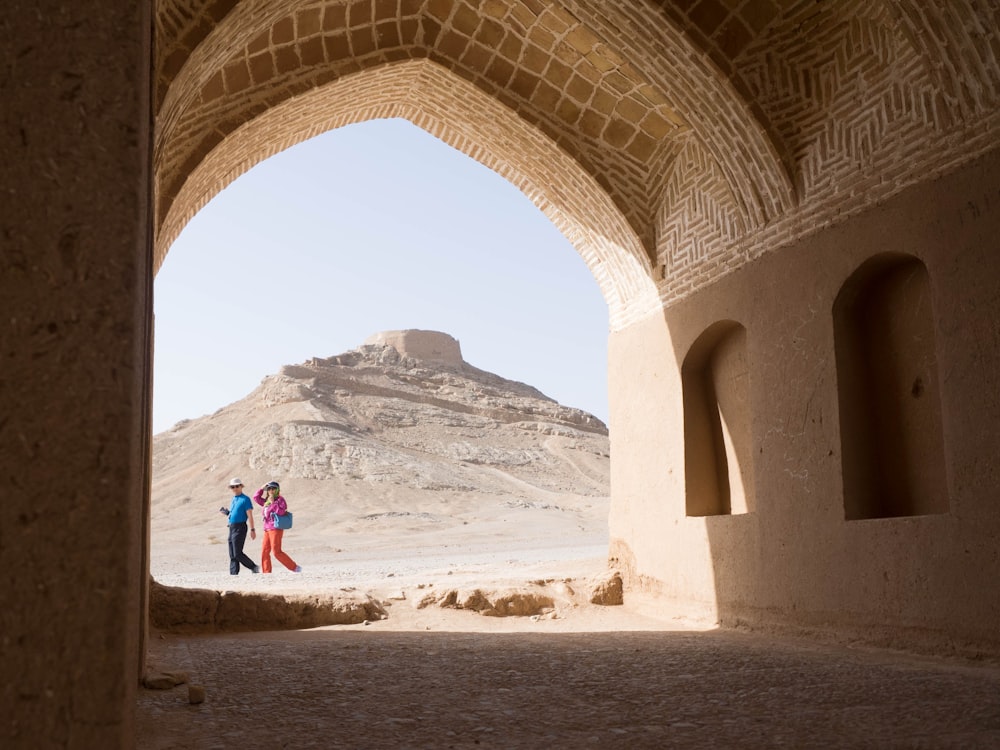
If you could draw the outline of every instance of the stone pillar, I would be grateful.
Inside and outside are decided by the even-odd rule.
[[[9,0],[0,19],[0,283],[4,305],[0,323],[0,473],[4,497],[0,531],[0,661],[3,665],[0,746],[7,748],[124,748],[134,746],[133,712],[144,647],[145,545],[148,487],[149,336],[151,310],[149,132],[150,2],[119,0],[97,3]]]

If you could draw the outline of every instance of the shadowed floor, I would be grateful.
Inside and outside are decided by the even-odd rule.
[[[154,636],[150,660],[161,667],[188,670],[192,683],[206,687],[206,702],[189,706],[186,685],[167,691],[141,690],[138,703],[138,747],[143,750],[178,748],[466,748],[474,747],[531,748],[623,747],[643,748],[1000,748],[1000,667],[720,631],[661,631],[528,633],[384,631],[376,626],[200,637]]]

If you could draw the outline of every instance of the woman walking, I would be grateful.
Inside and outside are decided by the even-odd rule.
[[[279,482],[271,481],[256,491],[253,500],[259,505],[263,506],[262,510],[264,533],[262,549],[261,571],[266,574],[272,572],[272,563],[271,559],[272,551],[275,558],[289,570],[296,573],[301,572],[301,566],[297,565],[291,557],[282,550],[282,542],[283,530],[275,528],[274,517],[286,515],[287,511],[287,505],[285,500],[280,494]]]

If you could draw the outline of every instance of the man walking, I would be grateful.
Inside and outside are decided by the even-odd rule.
[[[230,575],[239,575],[241,564],[254,573],[259,573],[259,568],[243,551],[249,525],[249,532],[252,540],[256,538],[256,534],[253,518],[253,507],[250,498],[242,492],[243,484],[239,478],[234,478],[228,483],[233,495],[228,512],[224,507],[220,508],[220,512],[228,516],[229,532],[228,540],[230,561]]]

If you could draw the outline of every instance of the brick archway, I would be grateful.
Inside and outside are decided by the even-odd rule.
[[[702,59],[703,53],[667,9],[629,1],[614,9],[508,0],[483,3],[428,0],[297,0],[282,3],[165,1],[158,15],[157,117],[155,138],[157,258],[161,260],[171,239],[199,205],[256,160],[329,127],[374,117],[404,116],[508,178],[534,201],[577,247],[605,294],[613,329],[651,313],[658,304],[657,282],[668,267],[658,259],[676,239],[678,225],[671,215],[685,213],[691,201],[712,207],[707,222],[683,225],[683,233],[716,245],[760,228],[796,204],[791,178],[772,130],[742,97],[724,71]],[[318,103],[324,96],[343,97],[342,112]],[[695,164],[697,179],[677,165]],[[251,137],[258,145],[257,157],[248,156]]]
[[[976,222],[991,210],[974,163],[995,153],[1000,120],[1000,58],[995,7],[982,1],[842,0],[835,3],[719,2],[566,0],[160,0],[157,17],[155,173],[157,260],[188,218],[223,185],[267,155],[330,127],[377,117],[405,117],[501,174],[526,193],[570,238],[594,273],[608,302],[612,328],[609,362],[613,418],[618,423],[612,523],[630,578],[695,598],[714,590],[721,607],[737,613],[743,605],[741,571],[709,580],[714,568],[702,540],[672,522],[683,488],[675,431],[680,389],[675,350],[691,327],[706,329],[718,318],[745,325],[751,361],[795,363],[802,346],[813,346],[798,379],[772,375],[785,389],[823,387],[824,331],[786,331],[786,324],[821,320],[826,286],[846,262],[907,237],[905,250],[924,261],[933,280],[960,297],[958,246],[969,255],[980,241],[970,234],[947,236],[928,221],[980,232],[946,204],[951,195],[931,183],[965,168],[958,186],[970,192],[965,209]],[[769,406],[751,420],[752,431],[770,425],[766,439],[752,433],[761,498],[780,503],[800,491],[783,483],[772,456],[794,455],[804,441],[776,452],[769,444],[791,424],[830,426],[830,419],[804,420],[801,405],[814,403],[812,391]],[[753,560],[758,551],[723,533],[708,545]],[[799,606],[797,584],[787,578],[775,597],[786,614]],[[835,459],[829,449],[799,457],[810,477]],[[700,579],[678,580],[673,573],[678,560],[695,560]],[[881,223],[874,214],[891,203],[903,215]],[[814,515],[814,541],[833,538]],[[981,279],[991,280],[996,270],[985,262]],[[655,531],[673,530],[673,546]],[[836,444],[817,427],[820,442]],[[832,504],[827,481],[822,500]]]
[[[266,157],[328,130],[369,119],[398,117],[406,119],[502,175],[527,195],[574,245],[593,274],[609,306],[610,325],[615,328],[658,309],[659,301],[650,274],[650,264],[639,238],[600,185],[541,132],[474,87],[428,60],[414,60],[376,68],[346,77],[279,104],[236,130],[201,161],[188,177],[165,217],[156,240],[156,265],[162,264],[169,247],[188,221],[221,189]]]
[[[380,116],[406,116],[504,175],[527,193],[576,244],[604,291],[615,327],[648,313],[654,296],[667,305],[779,246],[830,225],[971,154],[989,149],[991,129],[974,123],[996,118],[995,55],[976,0],[963,0],[940,7],[904,0],[871,4],[862,0],[781,8],[768,0],[758,0],[730,8],[711,2],[688,4],[627,0],[623,3],[443,0],[161,0],[157,8],[154,106],[156,111],[154,224],[160,252],[191,206],[173,207],[178,199],[202,201],[212,162],[220,185],[233,176],[222,154],[254,130],[264,156],[276,147],[258,132],[279,108],[334,88],[346,89],[388,67],[423,86],[422,93],[454,95],[446,114],[424,112],[404,87],[388,93],[366,88],[370,111],[326,117],[345,122]],[[480,126],[483,108],[502,113],[502,120],[522,137],[545,141],[562,166],[533,170],[494,144],[495,129]],[[550,195],[565,183],[583,191],[572,199],[579,208],[595,184],[605,194],[580,213]],[[581,228],[592,215],[604,220],[618,213],[605,227],[612,246],[602,246]],[[899,171],[898,153],[919,153],[924,168]],[[957,127],[968,129],[961,145],[951,136]],[[402,63],[426,65],[418,77]],[[302,137],[315,126],[299,118]],[[537,185],[560,186],[539,195]]]

